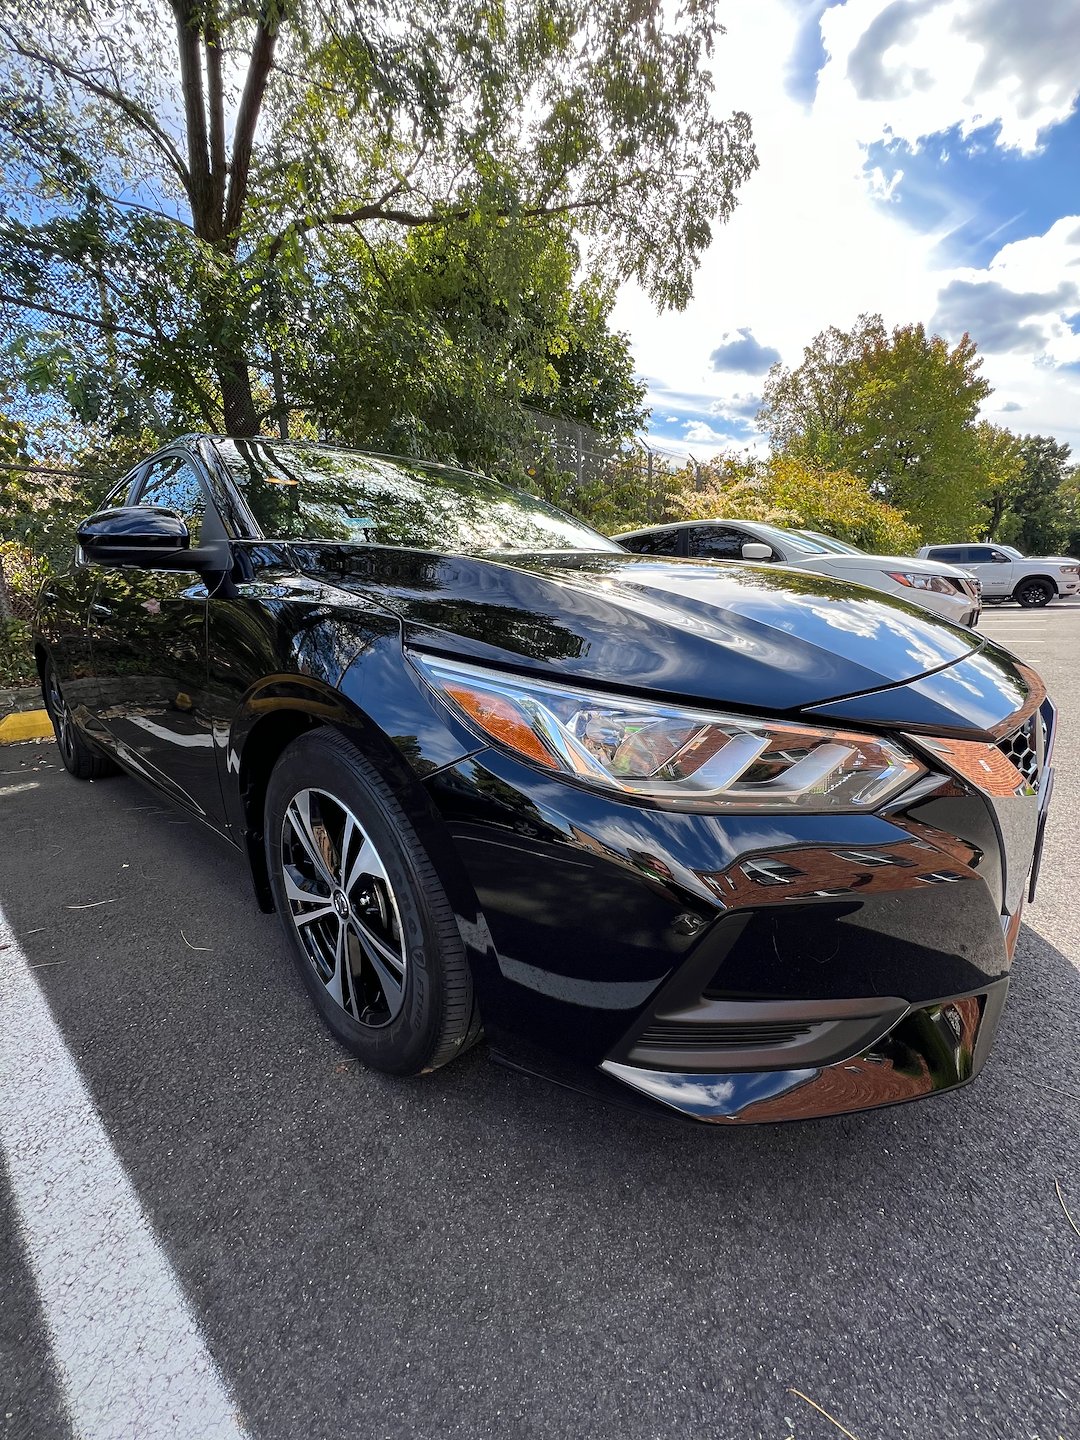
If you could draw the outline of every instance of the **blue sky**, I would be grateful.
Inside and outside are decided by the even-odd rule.
[[[984,415],[1019,432],[1050,433],[1080,449],[1080,13],[1072,0],[726,0],[716,66],[717,110],[746,109],[753,119],[762,167],[742,191],[739,211],[714,237],[686,312],[658,316],[639,291],[625,289],[615,319],[631,334],[638,366],[649,385],[655,443],[706,457],[724,448],[763,447],[754,419],[766,371],[775,359],[797,364],[804,345],[826,325],[850,326],[861,311],[880,311],[889,325],[919,320],[953,340],[970,330],[994,388]]]

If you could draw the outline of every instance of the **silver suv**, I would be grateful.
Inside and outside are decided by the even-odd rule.
[[[1057,597],[1076,596],[1080,591],[1080,561],[1070,557],[1025,557],[1013,547],[999,544],[926,545],[917,551],[918,557],[962,566],[981,580],[983,600],[989,602],[1013,599],[1026,608],[1044,606]]]

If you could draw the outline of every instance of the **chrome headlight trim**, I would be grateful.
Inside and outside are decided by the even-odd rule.
[[[872,813],[928,773],[926,766],[896,740],[873,734],[707,710],[554,682],[412,651],[409,657],[430,689],[466,727],[491,744],[561,778],[622,799],[644,801],[678,810],[716,812]]]

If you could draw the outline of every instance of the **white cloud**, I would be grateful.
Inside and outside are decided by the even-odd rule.
[[[648,376],[656,413],[701,426],[699,444],[715,444],[723,422],[744,418],[746,376],[716,372],[709,363],[719,337],[747,331],[779,350],[785,364],[798,364],[804,344],[827,325],[849,326],[861,311],[881,312],[888,325],[930,320],[950,301],[949,325],[961,318],[961,298],[977,344],[984,321],[988,328],[984,372],[996,389],[987,413],[999,412],[1004,399],[1023,410],[1024,428],[1053,434],[1080,449],[1080,410],[1075,403],[1076,375],[1053,368],[1080,359],[1080,340],[1066,322],[1080,307],[1069,298],[1080,281],[1080,216],[1065,217],[1041,235],[1004,246],[985,269],[942,268],[938,244],[955,224],[972,217],[949,214],[935,233],[918,232],[895,203],[896,175],[867,175],[865,145],[886,133],[914,142],[934,131],[1000,121],[1004,144],[1026,147],[1044,124],[1066,118],[1080,82],[1080,27],[1073,0],[1014,6],[1024,17],[1024,36],[996,0],[906,0],[863,46],[855,77],[869,93],[861,99],[848,72],[853,51],[890,7],[885,0],[850,0],[824,11],[823,32],[828,55],[812,105],[791,98],[786,67],[807,12],[783,0],[728,0],[715,66],[718,110],[746,109],[752,116],[762,167],[743,188],[733,221],[718,231],[698,273],[694,299],[684,313],[657,315],[633,285],[623,289],[614,319],[631,333],[639,366]],[[1018,337],[1000,326],[1004,312],[1016,327],[1031,327],[1020,350],[1005,347]]]
[[[980,126],[1001,124],[1000,144],[1027,151],[1036,147],[1041,130],[1068,117],[1080,92],[1080,23],[1075,0],[901,0],[849,0],[822,15],[822,32],[829,59],[820,76],[819,99],[847,118],[863,141],[891,135],[913,143],[958,125],[965,136]]]
[[[720,446],[730,446],[730,438],[725,434],[717,431],[704,422],[700,421],[687,422],[684,428],[684,439],[691,444],[714,444]]]

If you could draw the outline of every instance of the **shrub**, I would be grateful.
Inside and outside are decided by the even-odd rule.
[[[0,583],[3,587],[14,618],[25,620],[31,619],[37,594],[43,581],[50,572],[50,566],[44,557],[33,553],[26,545],[14,540],[0,541]]]
[[[38,676],[32,652],[30,627],[24,620],[0,620],[0,687],[11,688],[36,684]]]
[[[877,553],[911,553],[919,543],[919,532],[899,510],[872,496],[866,483],[847,471],[828,469],[806,461],[775,456],[766,461],[720,457],[698,470],[697,481],[688,480],[670,502],[666,519],[700,519],[723,518],[757,520],[789,528],[818,530]]]

